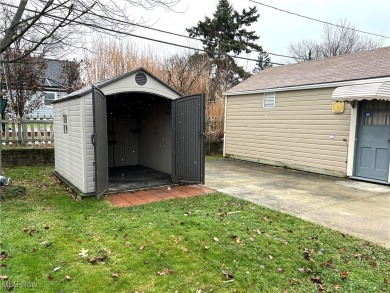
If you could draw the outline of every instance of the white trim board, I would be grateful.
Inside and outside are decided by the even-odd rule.
[[[316,84],[304,85],[296,86],[284,87],[265,89],[253,90],[247,91],[227,92],[223,93],[224,96],[228,96],[245,95],[263,93],[276,92],[301,90],[314,89],[345,86],[369,83],[373,83],[390,81],[390,77],[385,77],[381,78],[377,78],[357,80],[347,81],[336,82]]]

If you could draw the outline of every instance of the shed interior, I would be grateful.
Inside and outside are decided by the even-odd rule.
[[[107,120],[108,142],[109,186],[109,191],[124,190],[131,190],[149,187],[167,185],[171,184],[172,166],[172,127],[171,100],[155,95],[144,93],[138,93],[130,92],[107,96]]]

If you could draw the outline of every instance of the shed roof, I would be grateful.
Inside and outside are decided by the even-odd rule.
[[[390,77],[390,47],[384,47],[374,50],[364,51],[312,61],[267,68],[225,92],[226,95],[240,94],[240,92],[260,91],[265,90],[290,87],[349,81],[385,77]]]
[[[183,94],[179,92],[164,82],[142,67],[141,67],[137,69],[118,76],[113,78],[108,79],[101,81],[95,82],[93,85],[99,88],[101,88],[127,77],[136,73],[142,71],[146,73],[165,86],[177,94],[177,95],[182,96]],[[63,101],[80,97],[92,92],[92,85],[90,85],[83,88],[65,96],[63,98],[53,101],[53,104],[55,104]]]

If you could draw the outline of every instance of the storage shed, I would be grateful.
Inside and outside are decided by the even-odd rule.
[[[70,94],[54,102],[55,164],[55,174],[83,195],[95,195],[99,198],[106,193],[180,183],[204,183],[204,119],[205,111],[203,94],[185,97],[144,69],[140,68],[112,79],[103,81]]]
[[[390,46],[377,49],[313,61],[268,68],[227,91],[225,95],[225,126],[224,155],[228,157],[313,172],[344,177],[347,176],[358,179],[389,184],[390,178]]]

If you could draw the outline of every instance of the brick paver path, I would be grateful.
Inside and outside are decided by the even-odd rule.
[[[184,198],[196,196],[205,194],[215,192],[214,190],[201,186],[197,185],[187,185],[185,186],[179,186],[159,188],[142,191],[131,192],[113,195],[109,195],[107,199],[113,205],[117,207],[126,207],[146,204],[148,203],[177,198]]]

